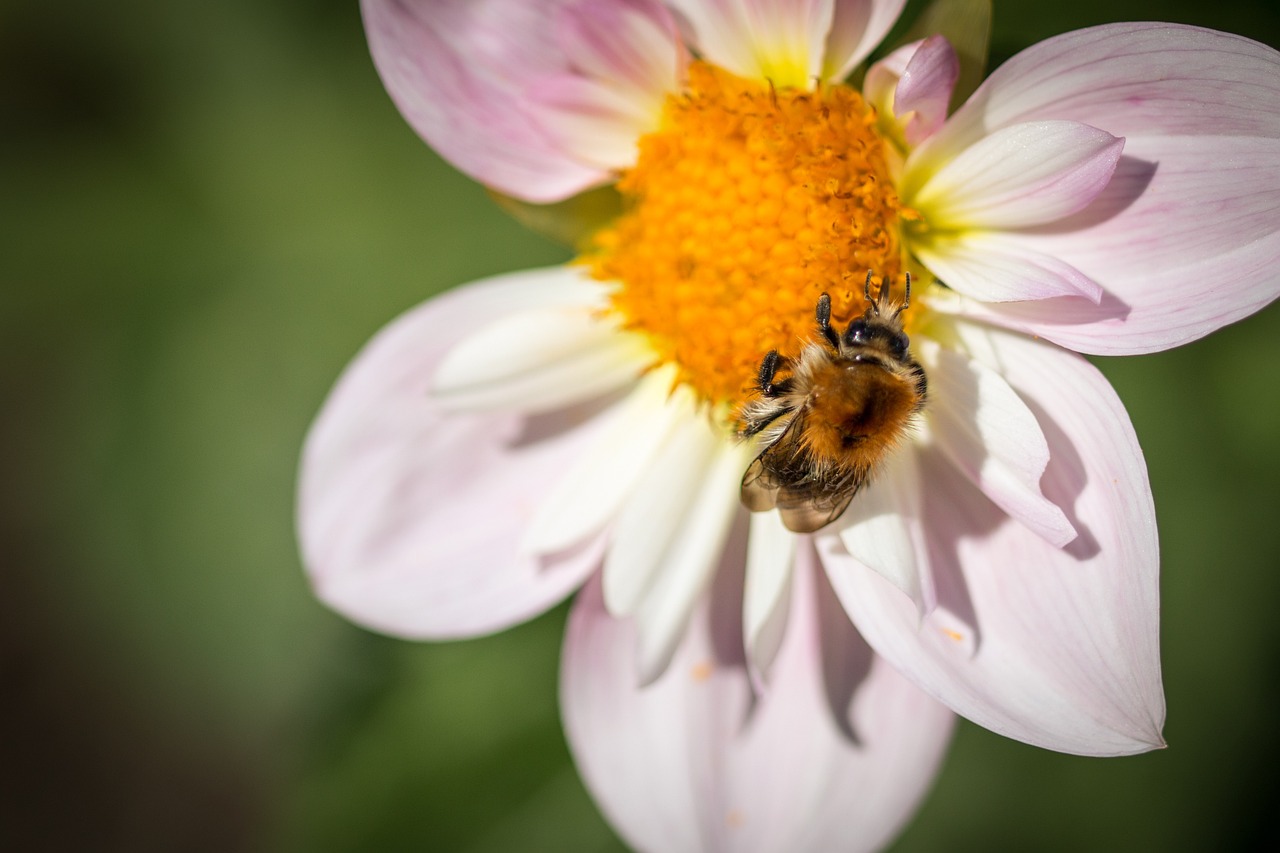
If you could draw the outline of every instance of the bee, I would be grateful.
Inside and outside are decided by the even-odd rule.
[[[739,438],[760,440],[764,448],[745,471],[741,486],[741,502],[753,513],[778,508],[786,528],[798,533],[815,532],[838,518],[888,453],[900,442],[925,402],[927,383],[924,371],[912,356],[900,316],[910,303],[910,274],[901,305],[890,306],[888,280],[883,283],[874,301],[871,297],[871,272],[863,289],[869,307],[840,334],[831,324],[831,298],[823,292],[816,306],[818,340],[807,344],[795,360],[770,350],[762,359],[755,387],[760,396],[741,409]]]

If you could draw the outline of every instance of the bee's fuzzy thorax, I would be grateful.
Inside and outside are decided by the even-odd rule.
[[[912,383],[877,361],[874,366],[842,357],[825,356],[809,367],[809,394],[806,402],[808,427],[803,436],[804,447],[817,459],[844,466],[872,466],[897,442],[918,407],[918,396]]]
[[[757,385],[760,396],[740,410],[741,438],[757,438],[762,450],[743,477],[742,501],[753,512],[779,508],[786,526],[797,532],[814,532],[840,515],[858,490],[868,482],[883,459],[909,434],[914,419],[923,406],[926,393],[925,372],[910,354],[897,307],[886,305],[884,294],[840,334],[829,324],[830,304],[824,295],[817,308],[819,340],[804,347],[797,358],[789,359],[771,351],[761,364]]]

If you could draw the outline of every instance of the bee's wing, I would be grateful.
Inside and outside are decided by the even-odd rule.
[[[826,526],[841,516],[862,486],[867,482],[870,471],[868,467],[838,469],[828,478],[817,480],[808,480],[779,490],[776,501],[785,525],[789,530],[799,533],[812,533]]]
[[[769,510],[775,506],[778,488],[765,473],[761,455],[748,466],[741,483],[740,498],[741,502],[750,512],[760,512]]]
[[[768,465],[769,461],[775,459],[793,460],[800,450],[799,440],[803,430],[803,412],[796,412],[777,439],[773,440],[749,465],[742,480],[740,498],[743,505],[752,512],[766,511],[775,507],[779,491],[785,484],[777,480],[770,472],[770,468],[776,469],[786,466]]]
[[[856,491],[850,491],[836,496],[834,500],[827,500],[820,502],[783,503],[779,508],[782,519],[788,530],[797,533],[813,533],[833,522],[847,509]]]

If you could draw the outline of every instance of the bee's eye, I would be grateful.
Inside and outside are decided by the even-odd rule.
[[[865,343],[868,339],[868,328],[866,322],[859,320],[850,324],[845,335],[845,341],[849,344],[856,344]]]
[[[896,354],[900,357],[905,355],[909,347],[909,337],[904,333],[897,333],[892,340],[892,347]]]

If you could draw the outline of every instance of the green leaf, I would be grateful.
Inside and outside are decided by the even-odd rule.
[[[584,249],[587,239],[618,217],[623,209],[622,197],[612,185],[586,191],[566,200],[550,204],[533,204],[490,190],[489,194],[499,206],[526,227],[550,239],[577,249]]]

